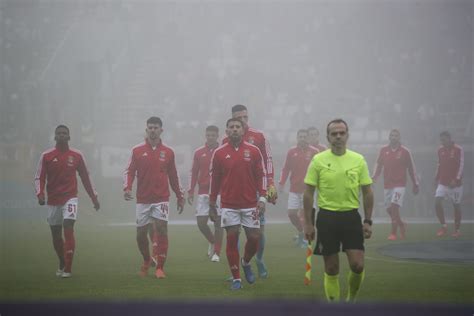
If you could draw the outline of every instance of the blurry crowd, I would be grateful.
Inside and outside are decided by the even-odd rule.
[[[294,139],[296,130],[315,125],[321,130],[324,143],[325,123],[335,117],[344,117],[351,127],[351,143],[375,154],[377,147],[387,141],[388,130],[399,128],[403,138],[414,149],[429,146],[435,153],[440,130],[449,129],[460,143],[472,144],[472,107],[472,10],[462,2],[413,3],[384,1],[376,5],[349,3],[277,2],[146,2],[126,1],[90,2],[9,0],[0,2],[0,104],[0,144],[2,151],[1,161],[23,157],[28,164],[36,161],[38,153],[52,143],[52,130],[61,122],[71,127],[72,143],[89,151],[89,156],[99,158],[100,147],[106,145],[128,147],[141,137],[145,120],[149,115],[158,115],[164,120],[164,137],[170,144],[196,147],[201,143],[204,129],[209,123],[221,126],[230,115],[230,106],[239,103],[247,105],[251,116],[250,125],[265,131],[271,142],[275,157],[283,156]]]

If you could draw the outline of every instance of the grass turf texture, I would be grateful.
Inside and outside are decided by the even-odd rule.
[[[142,261],[135,242],[135,226],[105,226],[88,220],[76,223],[76,253],[73,266],[73,277],[69,279],[56,278],[57,260],[51,242],[49,228],[44,221],[16,221],[2,222],[1,240],[0,301],[81,300],[106,301],[157,300],[178,301],[285,299],[324,299],[322,257],[313,256],[313,280],[310,286],[303,285],[305,262],[305,249],[294,248],[292,237],[295,233],[289,224],[266,225],[267,239],[265,258],[270,275],[266,280],[258,279],[254,286],[243,281],[244,289],[236,292],[229,290],[229,283],[223,280],[230,275],[225,255],[225,245],[222,250],[220,263],[213,263],[206,257],[207,243],[198,231],[197,226],[169,226],[170,244],[168,258],[165,268],[167,279],[157,280],[150,269],[149,277],[142,279],[137,275]],[[358,302],[399,302],[474,303],[474,264],[465,264],[428,263],[417,261],[398,260],[378,254],[376,248],[387,243],[386,239],[389,228],[387,224],[374,225],[374,235],[366,244],[366,277],[359,295]],[[403,242],[435,240],[437,225],[427,224],[409,225],[408,239]],[[345,254],[341,253],[341,297],[345,297],[348,268]],[[474,237],[472,224],[465,224],[463,228],[463,238],[470,239]]]

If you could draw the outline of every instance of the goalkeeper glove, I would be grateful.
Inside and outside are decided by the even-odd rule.
[[[271,204],[276,204],[276,199],[277,201],[278,195],[276,189],[274,185],[269,185],[267,189],[267,198],[268,202],[273,203]]]

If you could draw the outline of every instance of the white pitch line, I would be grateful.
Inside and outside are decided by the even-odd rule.
[[[424,265],[428,265],[447,266],[454,267],[454,266],[458,267],[463,265],[456,264],[442,263],[435,262],[417,261],[395,260],[397,259],[391,260],[371,257],[365,256],[365,258],[370,260],[386,262],[395,263],[415,264]]]

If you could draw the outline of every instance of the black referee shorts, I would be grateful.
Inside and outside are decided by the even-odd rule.
[[[346,211],[331,211],[323,209],[319,209],[316,220],[317,238],[316,246],[313,254],[326,256],[339,253],[342,245],[342,250],[364,250],[364,241],[361,217],[357,209]]]

